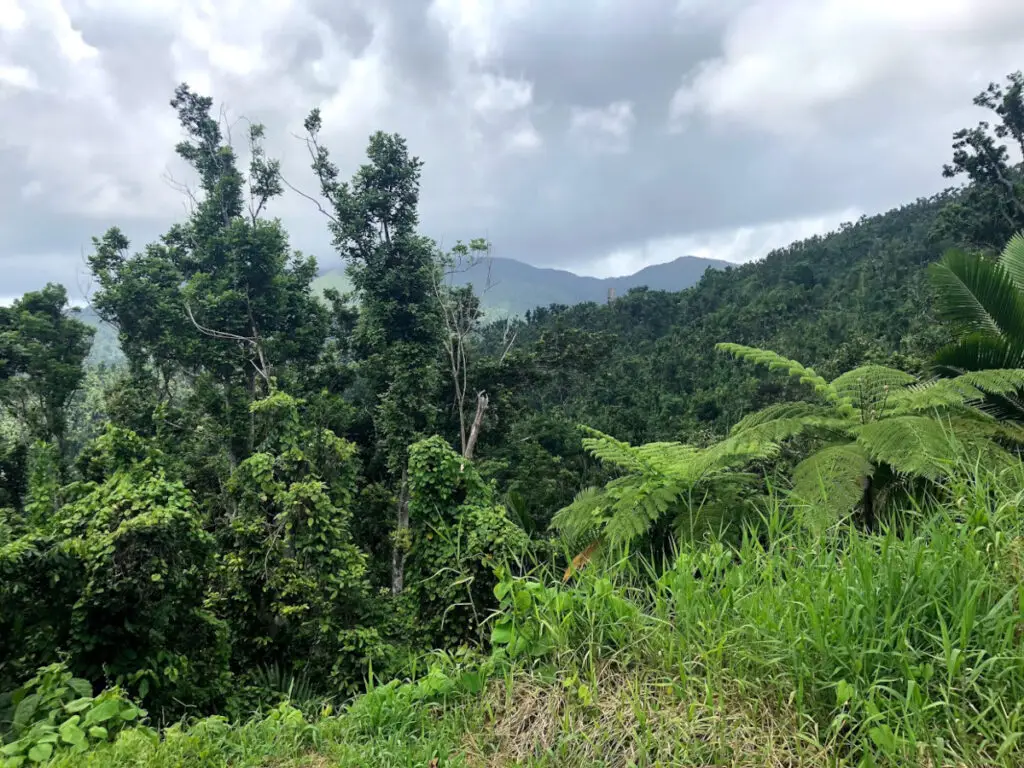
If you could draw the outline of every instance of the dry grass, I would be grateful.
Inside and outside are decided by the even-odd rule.
[[[496,768],[500,766],[618,767],[635,766],[734,766],[738,768],[786,768],[841,765],[837,758],[820,747],[802,743],[797,734],[802,732],[794,716],[742,695],[704,699],[669,683],[608,671],[600,677],[594,693],[585,692],[581,698],[577,685],[543,684],[531,679],[494,683],[486,694],[488,722],[484,728],[467,735],[463,744],[468,764],[474,768]]]

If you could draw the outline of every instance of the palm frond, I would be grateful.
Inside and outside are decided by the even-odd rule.
[[[1024,292],[1024,233],[1018,232],[1013,235],[1005,247],[999,259],[999,263],[1007,272],[1020,291]]]
[[[992,336],[1002,336],[1011,346],[1020,346],[1024,341],[1024,298],[1006,269],[1001,265],[981,257],[954,250],[946,253],[940,262],[929,267],[930,278],[937,290],[937,310],[943,318],[968,333],[980,333]]]
[[[964,336],[956,342],[940,349],[935,358],[937,372],[943,375],[957,375],[965,371],[988,369],[1019,368],[1024,364],[1024,350],[1010,345],[1002,337],[976,332]]]

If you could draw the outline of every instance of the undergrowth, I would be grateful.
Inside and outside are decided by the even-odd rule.
[[[556,570],[542,566],[523,577],[504,576],[495,590],[502,605],[492,624],[492,655],[438,654],[406,680],[373,685],[337,713],[327,704],[304,711],[286,702],[240,725],[215,717],[157,732],[134,726],[83,754],[54,753],[55,765],[66,766],[685,766],[1008,766],[1024,764],[1024,596],[1020,507],[1024,477],[996,479],[980,470],[946,487],[946,502],[906,510],[897,524],[870,535],[842,525],[821,536],[797,528],[784,500],[771,501],[762,521],[733,546],[714,540],[685,545],[665,569],[630,555],[613,565],[577,573],[565,584]]]

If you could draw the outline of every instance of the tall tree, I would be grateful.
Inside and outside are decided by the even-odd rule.
[[[329,323],[327,309],[315,299],[310,286],[316,274],[315,260],[292,252],[280,221],[263,217],[268,204],[283,191],[278,163],[267,158],[262,148],[263,126],[252,124],[248,131],[250,161],[248,175],[238,169],[238,158],[218,120],[211,115],[213,99],[198,95],[183,83],[170,101],[188,138],[177,145],[176,151],[198,174],[199,192],[186,191],[192,204],[191,215],[142,252],[129,256],[129,242],[116,227],[97,240],[89,263],[101,287],[93,301],[101,317],[117,325],[127,358],[137,371],[153,366],[166,384],[173,376],[187,375],[208,394],[207,405],[227,425],[226,436],[235,463],[253,450],[253,421],[249,404],[269,390],[271,378],[287,376],[287,365],[314,363],[322,350]]]
[[[347,271],[362,306],[353,339],[360,370],[370,394],[376,448],[372,463],[383,469],[396,496],[391,569],[392,592],[396,594],[403,590],[405,557],[408,550],[408,446],[430,434],[437,420],[440,383],[439,361],[444,325],[435,287],[439,281],[439,259],[435,243],[417,232],[421,159],[410,155],[404,138],[379,131],[371,136],[367,149],[368,163],[362,165],[349,182],[344,182],[318,137],[323,121],[315,108],[306,119],[307,141],[323,198],[327,201],[333,242],[347,263]]]
[[[1024,73],[1017,71],[1007,75],[1005,86],[994,82],[973,99],[975,105],[989,110],[995,116],[995,122],[981,121],[975,127],[961,129],[954,134],[952,162],[944,166],[943,175],[948,178],[966,177],[971,183],[961,198],[947,207],[940,222],[940,231],[960,243],[995,252],[1017,231],[1024,229],[1024,177],[1020,161],[1024,153]]]
[[[32,438],[56,443],[64,456],[67,428],[67,407],[84,379],[83,363],[90,350],[94,329],[73,316],[74,311],[69,308],[66,290],[62,285],[48,284],[41,291],[27,293],[8,308],[0,308],[0,404],[11,412],[27,430]]]

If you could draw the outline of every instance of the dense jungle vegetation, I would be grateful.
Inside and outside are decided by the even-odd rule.
[[[418,231],[419,161],[399,135],[373,134],[363,164],[347,181],[322,142],[317,109],[304,121],[318,203],[353,292],[315,292],[316,260],[293,251],[281,223],[266,213],[287,186],[253,124],[244,154],[230,146],[210,100],[182,84],[171,99],[185,136],[176,151],[196,172],[192,211],[152,244],[131,244],[117,227],[95,238],[88,262],[97,285],[90,306],[116,333],[124,362],[102,366],[90,354],[94,329],[80,320],[59,284],[28,293],[0,312],[0,766],[289,766],[1021,765],[1024,759],[1024,234],[1024,76],[1016,72],[975,99],[988,120],[953,135],[948,191],[776,251],[754,264],[706,272],[699,285],[676,294],[638,288],[608,303],[541,307],[516,320],[487,322],[474,288],[452,278],[488,256],[489,244],[477,238],[444,251]]]

